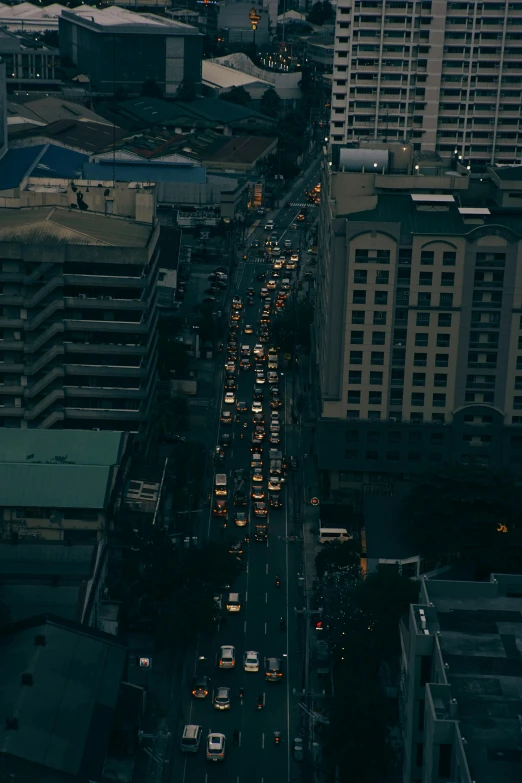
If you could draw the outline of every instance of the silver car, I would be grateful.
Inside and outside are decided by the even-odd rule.
[[[220,687],[215,690],[213,700],[214,708],[218,710],[225,710],[230,709],[230,688],[226,687]]]

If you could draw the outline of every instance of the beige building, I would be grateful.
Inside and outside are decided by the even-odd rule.
[[[400,706],[404,748],[403,783],[510,783],[521,778],[520,719],[522,712],[522,664],[519,651],[522,645],[522,576],[494,574],[487,583],[421,580],[419,603],[410,606],[408,618],[400,622],[401,651],[401,675]]]
[[[522,139],[519,135],[520,105],[520,81],[522,73],[522,3],[512,2],[464,3],[445,0],[424,0],[413,3],[366,0],[338,0],[335,33],[335,48],[330,130],[330,140],[334,145],[360,139],[393,140],[411,140],[419,151],[436,151],[446,159],[456,153],[475,168],[484,168],[486,164],[521,162]]]
[[[369,474],[400,477],[448,461],[507,467],[522,469],[522,337],[522,213],[504,206],[517,196],[514,179],[522,180],[522,168],[494,169],[488,182],[478,183],[480,202],[490,205],[477,207],[466,169],[444,169],[442,162],[413,155],[408,163],[408,146],[390,147],[398,167],[385,173],[343,170],[340,164],[324,167],[322,212],[320,220],[316,328],[316,354],[320,385],[319,457],[322,470],[339,471],[356,481],[367,481]],[[378,161],[379,150],[362,150],[363,156],[373,154]]]

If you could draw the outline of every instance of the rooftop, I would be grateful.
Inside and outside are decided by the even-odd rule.
[[[233,124],[251,119],[260,122],[275,124],[276,120],[252,109],[215,98],[204,98],[188,103],[178,101],[174,103],[156,99],[141,97],[121,102],[119,107],[123,114],[135,118],[143,123],[160,124],[167,122],[185,122],[190,119],[211,125],[226,124]]]
[[[435,607],[438,638],[452,697],[457,700],[457,716],[461,736],[466,738],[465,751],[472,779],[480,783],[512,783],[520,778],[521,766],[521,740],[520,717],[522,710],[522,620],[521,576],[499,576],[499,580],[507,580],[508,590],[503,591],[491,583],[484,584],[427,580],[423,584],[429,600]],[[510,597],[509,582],[514,588]]]
[[[100,115],[80,104],[50,96],[37,98],[24,96],[10,96],[7,106],[7,112],[8,126],[27,122],[44,125],[61,120],[91,121],[112,127],[111,123]]]
[[[117,127],[90,121],[67,120],[63,119],[49,124],[43,127],[34,127],[25,134],[27,135],[40,138],[49,139],[67,147],[71,147],[86,154],[93,154],[113,143],[113,140],[119,140],[125,135],[125,131]]]
[[[269,81],[209,60],[203,60],[202,65],[202,82],[210,86],[217,87],[221,89],[229,89],[236,86],[261,85],[265,85],[267,90],[274,85]]]
[[[18,730],[8,730],[4,721],[0,728],[0,744],[2,748],[2,767],[5,775],[27,780],[37,780],[38,766],[49,781],[53,772],[79,780],[97,780],[101,779],[121,681],[125,671],[126,650],[110,636],[58,618],[51,614],[10,626],[3,631],[0,682],[5,715],[18,718]],[[33,679],[31,688],[21,682],[23,674],[31,674]],[[23,773],[19,766],[30,765]]]
[[[225,162],[254,165],[258,159],[266,155],[269,150],[278,140],[273,137],[249,136],[228,138],[223,146],[208,156],[207,160],[211,163]]]
[[[112,487],[112,479],[115,467],[120,464],[126,440],[124,432],[95,432],[72,430],[18,430],[5,428],[0,430],[0,507],[30,507],[102,509],[106,507]]]
[[[0,191],[10,190],[16,188],[28,177],[41,177],[74,178],[79,176],[82,166],[88,159],[88,155],[83,153],[52,144],[36,144],[31,146],[9,149],[0,161]]]
[[[86,163],[83,168],[83,180],[115,180],[121,182],[164,182],[200,184],[206,184],[206,167],[184,163],[155,163],[147,161],[134,160],[128,161],[118,161],[113,166],[113,161],[105,158],[96,163]]]
[[[201,35],[195,27],[167,18],[152,14],[137,13],[117,6],[110,6],[103,9],[99,9],[93,6],[80,6],[73,10],[67,10],[63,12],[62,19],[78,23],[93,29],[103,29],[107,30],[119,28],[119,32],[128,32],[134,34]]]
[[[146,248],[154,227],[126,218],[50,206],[14,209],[0,209],[0,242],[14,242],[24,244],[69,245],[84,245],[138,248]]]
[[[420,554],[411,544],[411,539],[408,535],[403,508],[403,500],[410,491],[410,487],[406,483],[394,482],[395,496],[365,494],[363,498],[363,512],[366,537],[366,544],[367,558],[372,559],[403,560]]]
[[[505,165],[507,166],[497,166],[491,167],[491,171],[499,178],[506,181],[518,181],[522,180],[522,166],[518,165],[511,166]]]

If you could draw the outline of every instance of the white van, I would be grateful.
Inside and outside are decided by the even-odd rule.
[[[215,475],[215,481],[214,492],[216,496],[227,496],[227,475],[223,473]]]
[[[226,604],[226,608],[228,612],[239,612],[241,608],[240,598],[238,593],[229,593],[227,602]]]
[[[332,542],[345,542],[350,540],[354,537],[344,528],[320,528],[319,533],[319,543],[324,544]]]

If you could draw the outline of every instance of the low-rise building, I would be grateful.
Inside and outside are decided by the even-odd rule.
[[[522,577],[518,575],[493,574],[487,583],[421,579],[419,602],[410,606],[408,617],[400,622],[401,654],[400,708],[404,752],[403,783],[454,781],[462,783],[510,783],[520,777],[521,765],[520,736],[520,716],[522,712],[522,662],[518,653],[522,645]]]
[[[11,33],[4,29],[0,33],[0,56],[6,65],[6,75],[8,91],[18,90],[25,91],[51,91],[60,89],[62,76],[59,50],[26,33]]]
[[[75,430],[11,429],[2,427],[0,434],[0,534],[2,541],[16,541],[22,539],[65,542],[71,544],[92,544],[103,539],[111,527],[126,473],[128,456],[128,434],[121,432],[99,432]]]
[[[226,92],[234,87],[243,87],[250,95],[256,108],[267,89],[274,89],[285,104],[289,106],[301,98],[302,93],[299,86],[302,76],[301,71],[294,71],[289,73],[280,71],[276,72],[260,68],[254,64],[246,54],[238,52],[221,57],[204,60],[202,66],[202,76],[203,84],[216,96]]]

